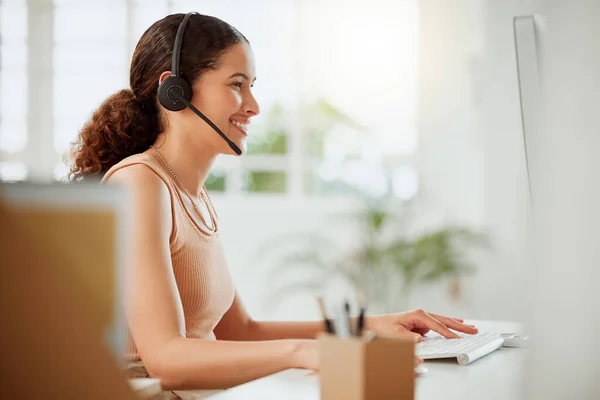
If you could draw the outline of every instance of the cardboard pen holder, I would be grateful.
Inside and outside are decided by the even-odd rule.
[[[321,400],[384,400],[388,399],[401,400],[413,400],[415,383],[414,342],[406,339],[388,338],[375,336],[371,338],[357,337],[341,338],[335,335],[323,333],[318,338],[321,361],[320,376],[320,388]]]

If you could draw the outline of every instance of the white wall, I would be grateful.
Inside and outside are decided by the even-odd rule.
[[[420,38],[419,145],[418,162],[422,191],[431,213],[429,218],[441,224],[456,223],[476,227],[485,226],[484,191],[484,135],[478,129],[477,69],[481,61],[483,46],[483,3],[479,0],[460,0],[454,1],[420,0]],[[464,299],[461,304],[448,304],[445,285],[437,285],[421,295],[417,293],[412,305],[470,317],[491,318],[497,316],[498,312],[492,308],[479,310],[480,296],[477,283],[488,275],[487,260],[479,259],[477,275],[463,282]]]
[[[316,232],[325,234],[339,244],[350,243],[355,238],[347,223],[332,223],[332,217],[337,214],[354,210],[352,203],[347,201],[336,201],[324,202],[317,199],[293,199],[285,200],[275,197],[266,197],[243,199],[213,195],[212,199],[219,215],[220,230],[228,261],[236,286],[242,299],[253,316],[259,319],[301,320],[320,318],[315,300],[309,293],[286,296],[277,303],[269,302],[273,287],[282,282],[274,282],[269,276],[274,267],[276,255],[280,253],[276,247],[263,252],[266,244],[272,242],[275,237],[292,232]]]

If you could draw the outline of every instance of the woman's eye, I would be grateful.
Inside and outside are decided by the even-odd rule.
[[[241,88],[243,84],[242,82],[236,82],[234,83],[233,84],[233,85],[239,88]]]

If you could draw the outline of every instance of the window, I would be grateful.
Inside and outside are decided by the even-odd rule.
[[[379,194],[386,191],[393,177],[402,182],[409,178],[395,170],[403,171],[416,149],[416,119],[418,40],[418,17],[416,1],[401,1],[391,2],[383,0],[363,1],[332,0],[325,2],[302,2],[300,29],[299,85],[302,89],[301,98],[308,104],[301,117],[303,137],[306,141],[304,166],[307,172],[307,189],[313,193],[348,192],[364,192]]]
[[[58,163],[70,149],[82,125],[107,97],[128,85],[128,65],[126,15],[126,3],[122,1],[84,2],[76,0],[61,0],[54,3],[54,50],[53,54],[54,68],[53,102],[54,110],[54,149],[58,157]]]
[[[249,38],[254,52],[258,77],[254,90],[262,111],[250,126],[249,151],[244,157],[219,157],[206,183],[209,190],[230,195],[263,194],[301,196],[348,195],[365,192],[377,195],[390,192],[401,198],[411,198],[418,190],[418,175],[413,158],[418,148],[416,121],[418,42],[418,0],[330,0],[323,2],[308,0],[207,0],[200,3],[190,0],[109,0],[102,2],[83,2],[76,0],[54,0],[53,5],[53,36],[55,45],[53,55],[53,148],[48,150],[56,161],[55,168],[47,173],[56,179],[66,175],[67,168],[62,161],[83,124],[107,96],[129,85],[128,75],[131,56],[139,37],[156,20],[169,13],[195,10],[224,19]],[[27,97],[20,97],[15,102],[11,95],[27,84],[26,65],[26,0],[0,3],[3,60],[0,75],[3,84],[0,113],[0,147],[3,161],[12,163],[0,170],[16,176],[15,165],[25,167],[22,152],[27,150]]]
[[[27,70],[27,12],[25,0],[0,1],[0,180],[24,180],[27,176],[27,169],[24,162],[24,152],[26,148],[28,136],[27,129],[27,107],[28,93]]]

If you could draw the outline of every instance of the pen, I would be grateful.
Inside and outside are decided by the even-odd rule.
[[[366,307],[365,294],[363,290],[359,290],[357,294],[359,306],[359,314],[357,322],[357,326],[356,335],[361,337],[364,329],[365,311]]]
[[[352,328],[350,313],[350,305],[348,301],[346,300],[345,299],[344,304],[345,317],[347,321],[348,331],[349,336],[353,336],[355,333]]]
[[[333,334],[335,334],[335,329],[332,322],[327,316],[324,303],[322,298],[320,296],[316,298],[319,305],[320,311],[323,319],[326,332]]]

